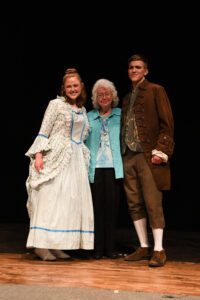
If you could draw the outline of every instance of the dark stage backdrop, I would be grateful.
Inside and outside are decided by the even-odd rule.
[[[91,109],[91,87],[98,78],[107,78],[113,81],[117,88],[121,99],[126,92],[129,84],[127,73],[127,60],[131,54],[141,52],[148,56],[150,62],[148,79],[164,85],[170,98],[175,120],[175,151],[171,162],[172,168],[172,190],[164,195],[164,205],[167,225],[168,229],[200,230],[199,211],[200,211],[198,166],[199,162],[198,144],[199,134],[199,119],[197,107],[198,96],[195,74],[199,61],[197,57],[198,52],[195,33],[197,27],[193,15],[195,9],[191,11],[182,7],[182,14],[176,12],[170,7],[157,7],[161,13],[150,13],[149,7],[137,8],[133,5],[110,10],[106,6],[94,8],[88,12],[85,7],[74,8],[74,10],[51,7],[51,13],[47,14],[45,10],[29,8],[28,12],[20,15],[13,11],[5,21],[1,20],[1,59],[2,63],[1,112],[2,127],[2,153],[1,157],[2,167],[2,189],[0,217],[0,222],[28,222],[26,207],[27,196],[25,186],[25,181],[27,177],[29,160],[24,154],[30,146],[38,132],[46,106],[51,99],[55,98],[59,91],[64,70],[68,67],[76,67],[81,74],[86,86],[88,95],[87,109]],[[125,196],[122,192],[119,226],[125,227],[130,225]],[[76,9],[84,15],[78,18]],[[34,17],[30,17],[30,10],[32,10]],[[191,20],[189,27],[186,20]]]

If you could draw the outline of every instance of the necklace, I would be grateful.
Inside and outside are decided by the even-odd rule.
[[[102,131],[103,135],[107,135],[108,133],[108,118],[102,118]]]

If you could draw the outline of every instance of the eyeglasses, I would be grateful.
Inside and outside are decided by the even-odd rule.
[[[111,93],[109,92],[104,92],[106,93],[97,94],[97,98],[99,99],[103,99],[105,96],[106,98],[111,96]]]

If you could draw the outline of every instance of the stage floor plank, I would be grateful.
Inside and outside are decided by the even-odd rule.
[[[167,261],[166,266],[159,268],[149,268],[147,261],[133,262],[125,262],[123,258],[115,260],[107,259],[98,260],[88,259],[89,260],[74,259],[71,261],[61,261],[47,262],[39,260],[31,253],[0,253],[0,284],[20,284],[59,287],[78,287],[108,289],[120,291],[134,291],[162,293],[169,295],[173,294],[178,295],[183,295],[200,296],[200,263]]]

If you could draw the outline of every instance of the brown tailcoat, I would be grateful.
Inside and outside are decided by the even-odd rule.
[[[159,150],[168,155],[169,159],[173,153],[174,143],[173,139],[174,129],[174,124],[172,112],[168,97],[164,88],[158,84],[152,83],[145,79],[139,86],[137,97],[134,103],[134,113],[140,141],[145,156],[154,176],[157,187],[161,190],[169,190],[171,185],[170,166],[169,161],[160,165],[151,164],[152,150],[155,149]],[[129,104],[131,93],[129,93],[123,98],[122,109],[122,129],[121,133],[122,137],[122,153],[124,154],[126,146],[124,140],[125,139],[124,130]]]

